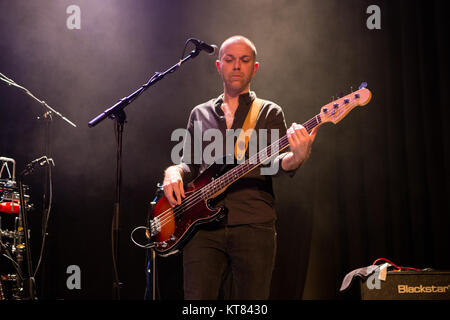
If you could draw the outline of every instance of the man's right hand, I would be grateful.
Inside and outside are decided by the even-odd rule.
[[[184,189],[182,177],[182,169],[175,165],[166,169],[164,175],[163,188],[165,196],[169,202],[172,207],[181,204],[182,198],[186,197],[185,196]]]

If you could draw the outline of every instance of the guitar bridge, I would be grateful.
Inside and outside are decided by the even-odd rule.
[[[160,219],[157,217],[153,218],[155,219],[151,219],[149,225],[150,225],[149,230],[150,228],[150,234],[152,238],[154,236],[161,232],[161,228]]]

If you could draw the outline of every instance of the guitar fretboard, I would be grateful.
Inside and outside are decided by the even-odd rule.
[[[202,197],[204,200],[209,198],[236,181],[265,162],[269,160],[274,156],[280,154],[278,153],[289,146],[287,135],[284,136],[267,147],[250,157],[240,164],[231,169],[221,176],[215,179],[206,185],[201,189]],[[318,126],[321,122],[320,114],[306,121],[303,125],[309,134],[314,127]]]

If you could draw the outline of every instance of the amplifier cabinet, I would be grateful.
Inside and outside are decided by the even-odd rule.
[[[384,281],[379,279],[377,272],[360,283],[360,292],[362,300],[450,300],[450,271],[388,271]]]

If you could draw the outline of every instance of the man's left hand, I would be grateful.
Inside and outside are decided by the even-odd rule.
[[[281,164],[283,169],[287,171],[295,170],[309,157],[311,150],[312,144],[315,138],[317,131],[318,127],[315,127],[309,135],[307,131],[301,124],[293,123],[291,127],[287,131],[287,136],[291,152],[288,153],[283,159]]]

